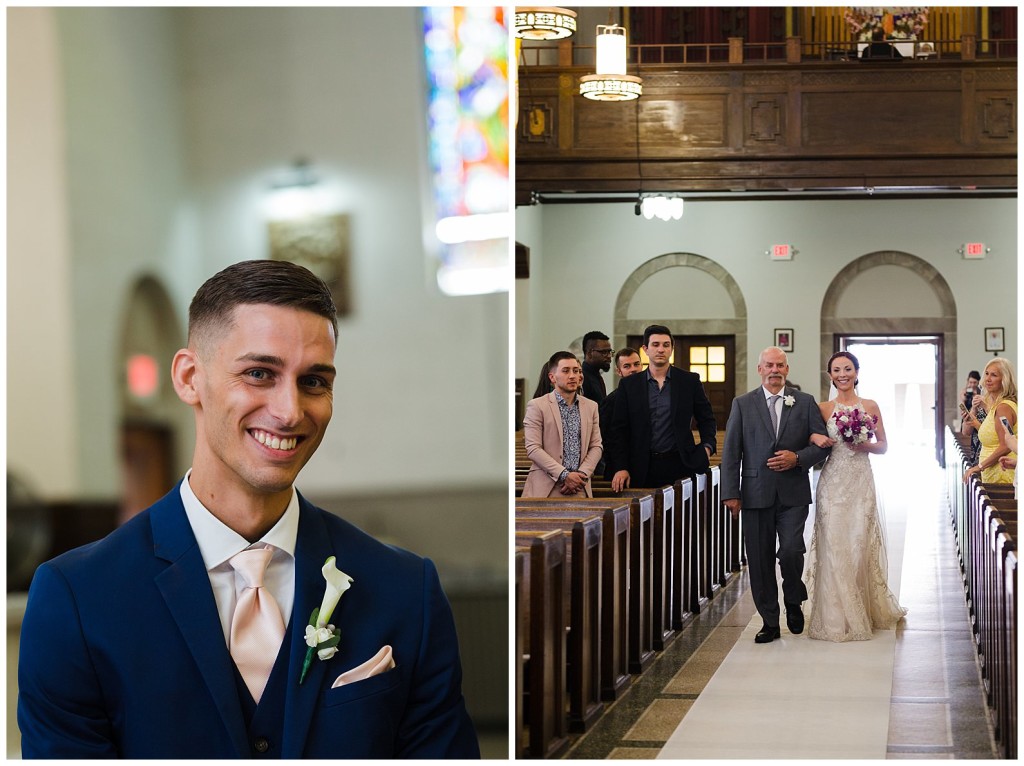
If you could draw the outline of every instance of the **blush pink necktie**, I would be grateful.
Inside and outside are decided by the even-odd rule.
[[[279,606],[271,594],[263,588],[263,579],[273,551],[268,547],[263,549],[250,549],[242,551],[231,558],[229,563],[245,582],[246,586],[238,598],[232,618],[230,633],[230,653],[255,701],[259,702],[268,680],[284,637],[285,628]]]

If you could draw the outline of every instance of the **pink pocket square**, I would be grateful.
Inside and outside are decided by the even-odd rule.
[[[385,644],[376,655],[360,665],[339,675],[332,685],[333,688],[360,681],[385,672],[395,667],[391,646]]]

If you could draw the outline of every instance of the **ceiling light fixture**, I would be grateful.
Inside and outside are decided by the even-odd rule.
[[[596,52],[596,74],[583,76],[580,80],[580,94],[589,99],[605,101],[622,101],[635,99],[642,95],[642,78],[626,75],[627,49],[625,27],[613,25],[597,25]]]
[[[678,220],[682,217],[684,210],[684,199],[676,196],[653,195],[642,198],[640,202],[641,212],[646,219],[650,220],[656,217],[664,221],[673,220]]]
[[[556,7],[524,7],[515,9],[514,18],[514,31],[516,37],[531,40],[552,40],[566,38],[572,35],[576,30],[576,12],[567,9]]]

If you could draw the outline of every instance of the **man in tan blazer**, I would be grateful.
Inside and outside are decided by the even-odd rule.
[[[524,438],[527,455],[533,463],[524,486],[522,497],[592,496],[590,479],[602,455],[602,444],[597,403],[578,394],[583,373],[578,359],[568,351],[555,352],[549,361],[549,377],[554,389],[551,393],[531,400],[527,406],[524,422]]]

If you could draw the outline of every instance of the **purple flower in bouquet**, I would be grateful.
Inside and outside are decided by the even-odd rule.
[[[836,409],[831,417],[835,421],[840,436],[845,443],[852,445],[869,442],[875,435],[875,426],[877,422],[877,417],[869,414],[857,407],[850,409]]]

